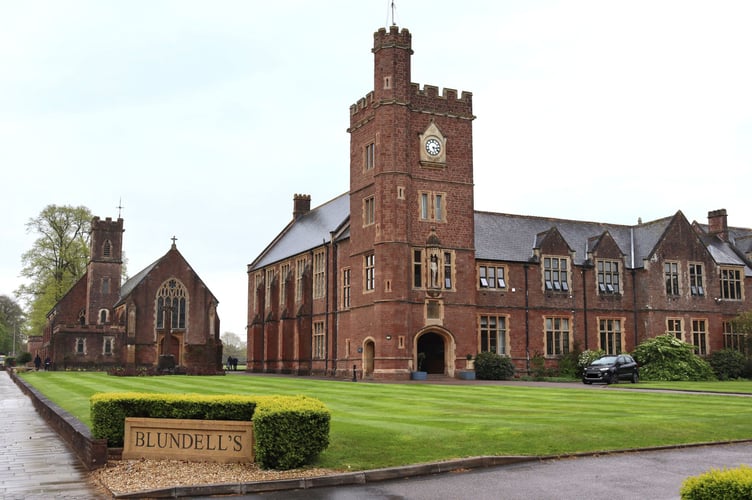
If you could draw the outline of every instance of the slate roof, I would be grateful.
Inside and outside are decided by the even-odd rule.
[[[608,232],[625,256],[627,268],[643,268],[643,260],[649,258],[671,223],[679,216],[685,220],[681,210],[672,216],[634,225],[627,225],[476,211],[474,215],[476,259],[515,262],[528,262],[533,255],[533,250],[549,231],[555,228],[575,253],[573,260],[575,265],[582,265],[587,259],[588,247]],[[259,269],[320,246],[330,241],[333,234],[337,240],[349,237],[349,193],[344,193],[289,223],[286,227],[249,266],[249,270]],[[702,239],[715,261],[720,264],[745,266],[745,275],[752,276],[752,270],[738,252],[747,253],[752,249],[752,229],[729,228],[730,243],[707,234],[707,226],[695,223],[706,233]],[[735,250],[733,242],[741,243]]]
[[[574,252],[574,264],[581,265],[587,260],[588,240],[602,236],[606,231],[610,234],[631,265],[641,266],[643,257],[647,256],[657,243],[670,223],[671,218],[666,218],[635,226],[518,215],[483,212],[475,212],[475,238],[476,258],[480,260],[492,260],[518,262],[528,261],[533,255],[533,250],[537,245],[539,234],[556,228]]]
[[[349,219],[350,208],[349,193],[345,193],[311,210],[307,213],[292,221],[286,227],[264,250],[249,267],[249,270],[261,268],[317,247],[331,240],[333,233],[341,231]]]

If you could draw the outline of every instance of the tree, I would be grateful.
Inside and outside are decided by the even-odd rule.
[[[246,347],[246,342],[241,341],[240,337],[236,334],[232,332],[224,332],[220,337],[223,343],[223,358],[225,359],[229,356],[245,361],[247,356]]]
[[[25,318],[20,305],[11,298],[6,295],[0,295],[0,352],[5,353],[11,352],[14,345],[13,339],[16,335],[16,350],[21,347],[19,343],[20,334],[24,328]]]
[[[87,207],[47,205],[36,218],[30,219],[26,225],[27,233],[36,233],[38,236],[31,249],[23,254],[21,275],[29,280],[28,284],[21,285],[15,294],[25,300],[29,313],[29,330],[40,334],[44,327],[47,313],[85,273],[89,255],[89,234],[92,215]]]

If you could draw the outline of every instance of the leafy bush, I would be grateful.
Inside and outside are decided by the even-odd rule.
[[[687,478],[682,484],[680,492],[682,500],[713,500],[717,499],[732,500],[744,500],[752,498],[752,468],[746,465],[742,465],[737,468],[720,470],[714,469],[700,475]]]
[[[486,380],[506,380],[512,378],[515,372],[515,368],[511,360],[505,356],[490,352],[480,352],[475,359],[475,368],[476,378]]]
[[[746,360],[742,376],[748,379],[752,379],[752,360]]]
[[[666,381],[701,381],[714,380],[715,376],[709,363],[695,354],[695,347],[677,338],[671,334],[665,334],[646,340],[636,347],[634,356],[640,366],[640,375],[643,380]]]
[[[578,361],[578,374],[581,374],[585,367],[586,367],[593,361],[605,355],[605,351],[601,350],[586,350],[579,354]]]
[[[558,376],[569,378],[580,378],[582,370],[579,367],[579,354],[573,351],[561,356],[558,363]]]
[[[715,351],[707,358],[717,378],[721,380],[737,379],[743,376],[745,370],[746,360],[745,356],[741,352],[731,349],[722,349],[724,350]]]
[[[32,357],[30,352],[22,352],[17,356],[16,361],[19,365],[23,365],[32,361]]]

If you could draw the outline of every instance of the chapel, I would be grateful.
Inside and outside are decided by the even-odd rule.
[[[122,282],[124,220],[94,217],[91,222],[90,237],[90,256],[86,272],[49,312],[42,339],[40,357],[50,359],[54,370],[104,369],[124,374],[186,373],[191,374],[210,374],[221,373],[222,346],[219,337],[220,320],[217,314],[218,301],[177,248],[175,237],[166,253],[126,281]]]

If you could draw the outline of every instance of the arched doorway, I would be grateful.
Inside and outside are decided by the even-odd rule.
[[[373,340],[369,339],[364,342],[363,353],[363,377],[372,376],[374,369],[375,345]]]
[[[430,374],[443,374],[446,372],[445,355],[445,344],[444,337],[437,333],[433,332],[428,332],[421,335],[417,341],[417,353],[425,353],[425,358],[422,369]]]

